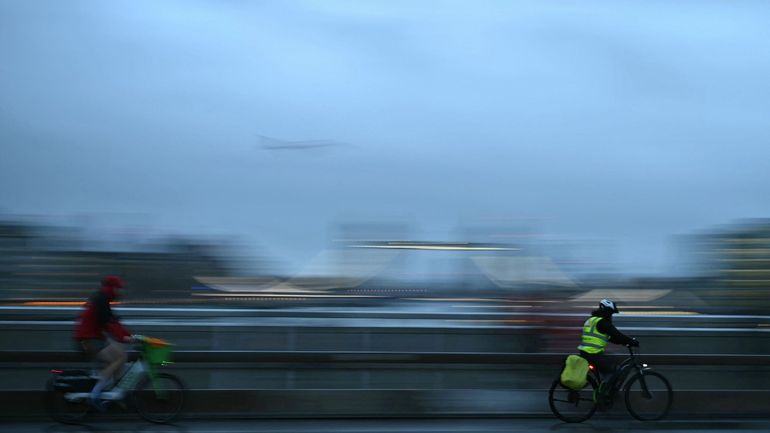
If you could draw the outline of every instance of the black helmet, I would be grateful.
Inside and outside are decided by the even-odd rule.
[[[611,300],[605,298],[600,301],[599,305],[599,309],[609,310],[613,312],[614,313],[619,313],[619,310],[615,302]]]

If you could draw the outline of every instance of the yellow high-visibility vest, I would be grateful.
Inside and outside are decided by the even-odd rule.
[[[597,354],[603,352],[609,340],[609,336],[600,332],[597,328],[597,325],[602,318],[600,317],[593,316],[586,320],[583,327],[583,331],[581,339],[581,343],[578,347],[578,350],[591,354]]]

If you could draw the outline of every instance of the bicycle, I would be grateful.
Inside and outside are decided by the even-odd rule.
[[[143,419],[154,423],[166,423],[172,421],[181,413],[185,395],[185,388],[180,379],[171,374],[157,371],[161,367],[170,363],[171,344],[161,339],[141,336],[135,336],[139,355],[135,361],[128,362],[117,384],[100,395],[101,404],[106,405],[113,403],[129,403]],[[50,416],[57,421],[68,424],[78,423],[87,417],[92,408],[90,401],[91,391],[99,378],[99,374],[91,374],[84,370],[69,370],[51,369],[52,376],[46,383],[46,407]]]
[[[570,423],[582,422],[590,418],[600,406],[605,410],[610,410],[619,391],[623,390],[626,408],[633,417],[641,421],[655,421],[663,419],[668,413],[673,401],[673,392],[669,381],[662,375],[640,361],[631,346],[627,346],[630,356],[621,363],[614,374],[605,383],[609,391],[600,393],[599,388],[601,381],[593,365],[589,365],[589,372],[586,385],[579,391],[570,389],[561,384],[560,376],[555,379],[549,391],[549,404],[552,411],[557,418]]]

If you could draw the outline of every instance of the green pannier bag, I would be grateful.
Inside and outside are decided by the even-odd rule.
[[[587,376],[589,369],[589,364],[587,360],[577,355],[569,355],[566,360],[564,369],[561,374],[561,383],[566,387],[573,390],[580,390],[587,384]]]

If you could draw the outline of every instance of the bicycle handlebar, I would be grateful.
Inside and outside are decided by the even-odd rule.
[[[635,358],[638,354],[639,356],[639,347],[638,345],[634,346],[629,344],[624,345],[628,348],[629,354],[631,358]]]
[[[172,344],[167,341],[159,338],[150,337],[136,334],[131,336],[131,340],[130,344],[136,347],[140,347],[144,345],[144,344],[148,344],[158,346],[167,346]]]

